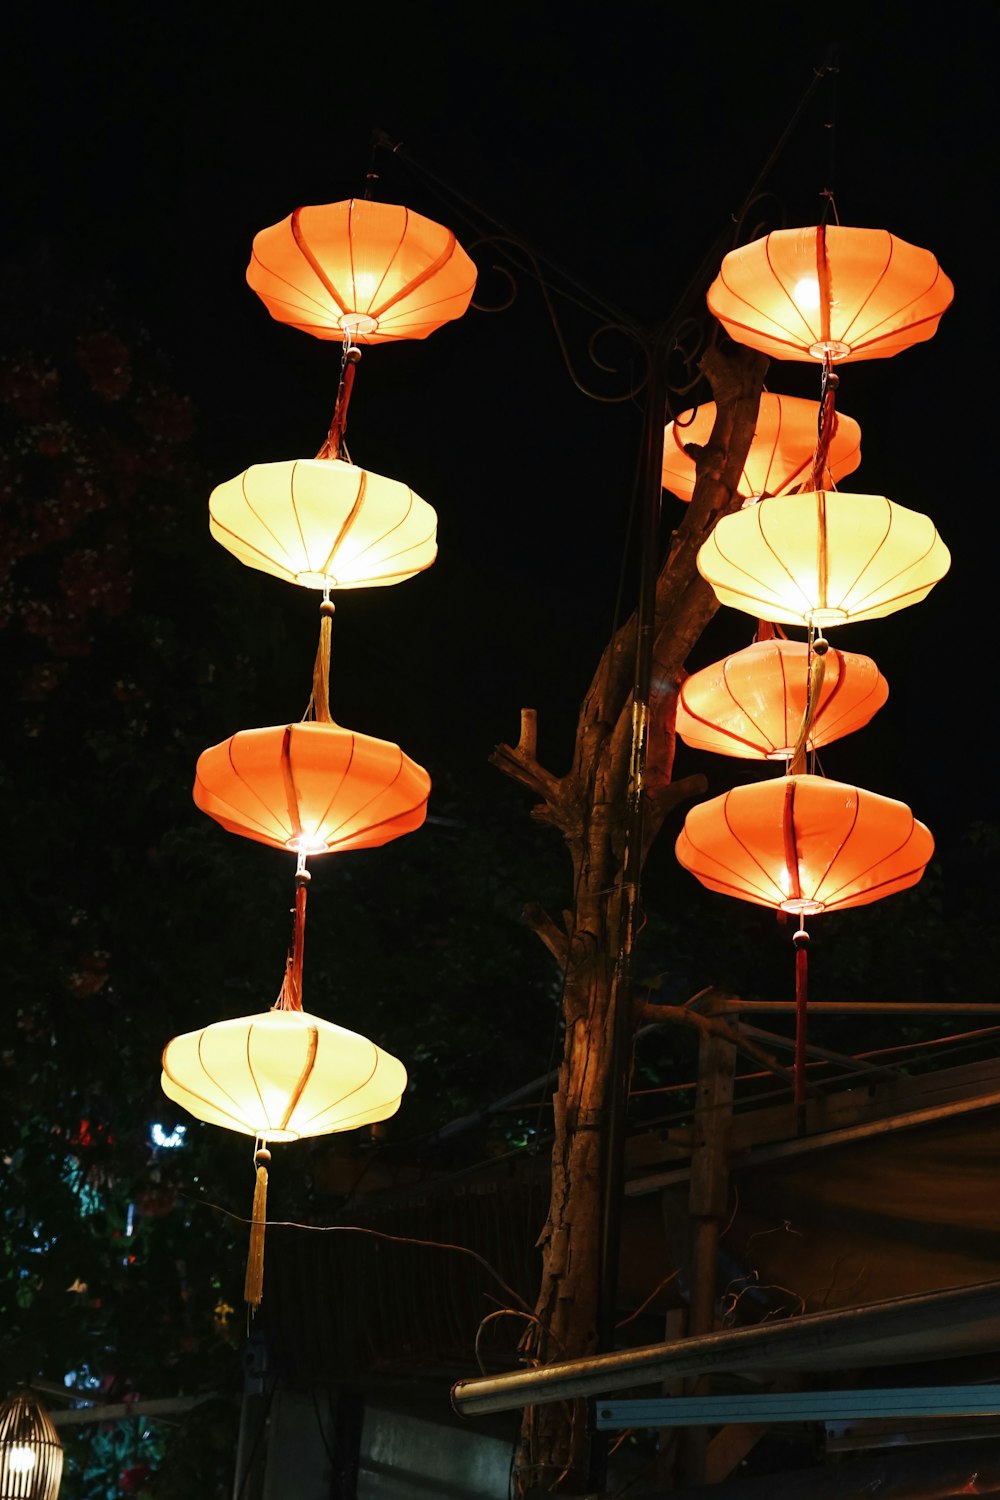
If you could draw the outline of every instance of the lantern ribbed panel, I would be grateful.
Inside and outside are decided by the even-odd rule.
[[[390,1117],[398,1109],[408,1078],[401,1062],[364,1037],[302,1011],[274,1010],[218,1023],[173,1039],[164,1049],[161,1085],[167,1096],[201,1120],[251,1136],[284,1141],[351,1129]]]
[[[820,491],[769,498],[722,518],[699,551],[696,565],[721,602],[766,620],[780,623],[827,625],[881,617],[922,600],[949,569],[950,555],[929,517],[895,504],[884,497]]]
[[[707,295],[708,306],[733,339],[776,358],[803,361],[823,359],[825,344],[834,358],[845,362],[892,356],[915,343],[931,338],[953,298],[954,287],[932,254],[882,230],[829,226],[779,230],[728,253]]]
[[[255,465],[213,490],[209,503],[211,535],[245,564],[300,586],[319,589],[382,586],[400,582],[431,566],[435,558],[437,517],[434,509],[405,485],[339,460],[303,460]]]
[[[13,1395],[0,1405],[0,1500],[57,1500],[63,1466],[63,1450],[55,1428],[46,1410],[30,1392],[22,1391]]]
[[[196,805],[230,831],[274,847],[316,854],[379,846],[422,825],[431,782],[427,773],[395,745],[327,723],[304,722],[242,731],[202,753],[198,761],[193,795]]]
[[[745,497],[780,494],[810,479],[815,449],[820,406],[818,402],[765,392],[761,396],[757,420],[738,491]],[[707,403],[692,411],[686,412],[665,427],[662,477],[663,487],[687,503],[691,500],[696,480],[695,460],[684,451],[686,444],[706,445],[710,438],[717,412],[716,403]],[[861,462],[861,430],[858,422],[840,412],[830,446],[826,470],[835,482],[854,471]]]
[[[743,758],[758,759],[778,758],[794,750],[806,710],[809,670],[809,650],[806,643],[774,639],[753,644],[691,675],[680,687],[676,723],[677,733],[692,748]],[[830,649],[824,657],[824,675],[817,708],[805,747],[814,750],[864,726],[887,700],[889,687],[873,661],[866,657]]]
[[[374,344],[397,340],[424,338],[442,324],[466,312],[476,281],[476,267],[449,230],[403,207],[364,200],[348,200],[339,203],[299,208],[284,220],[256,234],[246,278],[274,318],[322,339],[343,339],[348,324],[357,343]]]
[[[830,911],[868,904],[918,882],[934,850],[933,837],[905,804],[862,789],[810,775],[799,775],[738,787],[689,811],[676,845],[677,860],[709,889],[760,905],[798,912]]]

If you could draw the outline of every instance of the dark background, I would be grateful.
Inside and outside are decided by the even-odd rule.
[[[604,296],[645,320],[665,315],[736,210],[833,40],[841,44],[836,91],[822,85],[801,117],[769,181],[789,224],[816,221],[821,188],[833,185],[842,223],[881,226],[933,250],[958,287],[936,340],[896,359],[845,370],[840,404],[863,423],[864,462],[852,485],[931,513],[954,554],[953,573],[918,611],[865,628],[864,644],[890,677],[889,740],[866,779],[874,789],[908,798],[945,832],[965,819],[969,790],[996,806],[984,775],[968,775],[988,744],[991,568],[989,505],[993,375],[988,330],[995,308],[989,182],[996,134],[989,59],[996,29],[989,6],[957,6],[930,33],[907,7],[881,7],[853,25],[850,14],[787,5],[746,13],[620,5],[589,21],[571,7],[345,11],[151,5],[121,16],[104,7],[20,15],[7,77],[8,252],[32,256],[48,246],[53,277],[114,286],[118,305],[167,357],[173,386],[194,400],[200,452],[212,478],[224,479],[253,462],[312,453],[326,430],[339,352],[272,323],[242,279],[253,233],[297,206],[362,192],[374,126]],[[336,691],[344,721],[403,742],[418,759],[479,764],[495,740],[514,733],[522,701],[540,709],[543,754],[561,770],[573,713],[613,614],[639,411],[589,404],[567,381],[538,293],[523,280],[515,308],[494,318],[474,313],[424,343],[375,350],[365,359],[348,435],[354,460],[407,481],[440,511],[440,565],[407,588],[343,600]],[[285,594],[278,603],[297,645],[288,658],[290,702],[246,706],[275,717],[294,712],[311,643],[312,600]],[[476,235],[416,175],[382,153],[380,193]],[[814,371],[772,365],[770,387],[814,395]],[[586,380],[585,332],[568,313],[568,338]],[[731,618],[716,630],[724,644],[743,644],[746,624]],[[237,587],[229,558],[218,555],[218,588]],[[480,294],[498,300],[507,288],[485,273]],[[279,584],[254,577],[260,599],[278,600]],[[203,515],[204,495],[190,494],[191,515]],[[678,509],[666,496],[666,526]]]
[[[840,633],[837,642],[873,655],[890,682],[890,701],[873,726],[826,753],[827,772],[908,801],[939,839],[938,878],[956,909],[993,886],[983,827],[996,824],[993,469],[995,264],[991,223],[993,14],[989,6],[956,6],[932,33],[895,5],[861,17],[781,5],[762,12],[684,12],[624,4],[590,21],[569,7],[328,13],[323,7],[28,11],[18,14],[7,65],[5,291],[11,360],[64,363],[58,415],[86,444],[129,403],[97,402],[80,385],[80,338],[112,329],[148,364],[149,400],[115,442],[152,476],[78,532],[97,557],[121,555],[126,583],[77,654],[26,624],[25,599],[59,613],[66,538],[16,564],[5,645],[11,732],[11,902],[45,893],[16,934],[24,959],[60,941],[45,929],[99,905],[119,951],[114,1003],[131,1016],[148,990],[165,1035],[250,993],[255,964],[281,969],[287,877],[280,858],[222,834],[193,811],[187,794],[197,750],[244,727],[298,717],[306,702],[316,626],[315,597],[240,567],[206,533],[207,490],[252,463],[315,453],[335,396],[340,350],[273,323],[243,280],[252,234],[297,206],[362,193],[377,126],[452,189],[381,150],[377,194],[449,223],[471,245],[498,219],[607,300],[649,323],[668,315],[728,227],[834,42],[840,71],[813,91],[769,173],[759,211],[771,223],[814,223],[832,185],[842,223],[880,226],[935,252],[958,290],[936,338],[894,359],[844,367],[839,404],[862,424],[864,463],[849,485],[931,513],[954,555],[951,573],[918,608]],[[577,708],[621,597],[631,606],[635,557],[626,542],[641,416],[638,403],[593,404],[573,386],[537,288],[523,275],[512,307],[496,316],[474,311],[422,342],[371,349],[362,363],[347,434],[354,461],[407,482],[439,510],[439,563],[399,589],[357,591],[340,598],[334,639],[333,710],[343,724],[396,741],[430,770],[436,786],[422,855],[396,845],[356,867],[379,875],[359,917],[342,903],[355,866],[318,872],[311,960],[367,982],[395,954],[408,1005],[424,1003],[427,982],[407,976],[399,952],[416,932],[456,949],[471,924],[447,903],[448,860],[503,887],[480,935],[501,972],[522,898],[566,899],[559,850],[521,816],[522,797],[485,764],[496,741],[516,737],[521,705],[539,709],[541,759],[559,773],[568,763]],[[37,508],[59,511],[52,465],[14,400],[3,501],[25,548]],[[669,828],[649,864],[646,905],[677,924],[710,910],[724,930],[760,917],[704,895],[674,866]],[[629,385],[637,365],[624,343],[599,345],[618,373],[587,365],[590,323],[573,304],[556,301],[565,343],[581,379],[608,394]],[[752,622],[723,610],[697,649],[692,668],[749,642]],[[236,991],[216,1007],[199,981],[207,947],[233,953]],[[678,770],[705,769],[715,792],[745,775],[740,764],[681,751]],[[771,364],[771,389],[817,395],[811,367]],[[483,301],[505,298],[489,244],[477,247]],[[742,987],[765,982],[713,944],[712,962]],[[179,442],[157,416],[164,391],[183,407]],[[695,943],[677,986],[712,979]],[[363,1017],[364,1005],[345,981],[336,1013]],[[664,496],[663,542],[682,508]],[[899,988],[925,979],[918,953]],[[389,916],[379,882],[399,883]],[[407,861],[425,859],[416,894]]]
[[[340,351],[274,323],[243,280],[253,234],[297,207],[362,194],[377,126],[455,190],[442,196],[401,158],[380,152],[378,195],[448,224],[470,245],[492,214],[605,299],[647,323],[667,316],[741,204],[834,41],[841,71],[814,91],[768,178],[770,222],[815,223],[831,185],[843,224],[881,227],[935,252],[957,291],[936,338],[892,360],[844,367],[838,404],[862,424],[864,463],[847,485],[931,514],[953,553],[952,571],[921,606],[835,637],[875,658],[891,685],[879,722],[824,756],[827,772],[907,801],[939,839],[928,900],[830,919],[824,982],[931,998],[948,984],[987,1000],[997,841],[995,662],[995,10],[959,3],[928,22],[906,7],[687,8],[622,4],[588,16],[577,7],[374,8],[157,5],[16,10],[10,24],[4,80],[4,373],[3,818],[8,847],[3,919],[10,1098],[3,1120],[24,1253],[46,1192],[65,1186],[46,1140],[83,1162],[112,1226],[164,1159],[149,1159],[148,1121],[159,1117],[157,1053],[171,1033],[271,1004],[284,961],[291,862],[223,833],[195,811],[188,796],[197,751],[241,728],[299,718],[306,704],[316,629],[315,596],[241,567],[207,535],[208,490],[255,462],[313,455],[328,429]],[[394,740],[430,770],[435,786],[428,829],[381,852],[317,868],[311,903],[305,1003],[397,1050],[415,1079],[398,1128],[415,1135],[547,1068],[557,987],[547,958],[516,921],[523,900],[568,901],[559,845],[529,823],[522,796],[485,763],[498,740],[516,738],[521,705],[539,709],[539,758],[564,771],[578,705],[614,619],[621,577],[631,607],[635,561],[627,542],[640,406],[592,404],[571,383],[538,289],[524,275],[508,312],[470,314],[424,341],[365,353],[347,433],[353,461],[408,483],[439,511],[439,562],[409,584],[340,598],[334,634],[333,713],[346,726]],[[73,1322],[57,1299],[75,1275],[103,1286],[119,1350],[127,1327],[159,1318],[159,1333],[119,1360],[119,1381],[181,1328],[196,1352],[219,1284],[234,1302],[239,1290],[215,1219],[188,1248],[183,1318],[164,1291],[181,1256],[165,1227],[129,1286],[108,1273],[104,1221],[88,1249],[64,1225],[56,1270],[19,1315],[67,1369],[92,1335],[95,1310]],[[647,956],[677,1000],[715,980],[755,993],[791,993],[788,940],[765,915],[707,895],[672,862],[673,826],[649,860]],[[601,344],[618,375],[587,366],[588,320],[559,301],[565,341],[583,381],[613,393],[635,373],[625,345]],[[214,1195],[235,1203],[247,1185],[246,1143],[204,1132],[198,1160]],[[111,334],[131,350],[129,390],[102,397],[81,361],[86,339]],[[692,668],[750,642],[752,621],[723,610],[698,648]],[[739,764],[679,752],[678,770],[705,769],[714,793],[744,776]],[[772,364],[769,388],[815,397],[816,371]],[[485,302],[507,295],[489,246],[475,250]],[[664,496],[664,542],[682,508]]]

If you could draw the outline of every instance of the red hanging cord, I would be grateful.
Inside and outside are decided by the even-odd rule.
[[[354,383],[356,368],[361,358],[361,350],[357,345],[345,343],[342,361],[341,374],[333,416],[328,434],[317,455],[317,459],[338,459],[347,456],[344,442],[347,422],[347,414]]]
[[[817,444],[813,460],[809,489],[815,491],[825,488],[825,479],[828,465],[829,449],[838,427],[838,420],[835,408],[835,394],[839,384],[839,377],[833,369],[831,356],[827,354],[824,358],[821,382],[821,399],[818,417]]]
[[[304,858],[300,858],[300,865],[296,872],[296,886],[292,948],[286,962],[286,969],[281,991],[275,1009],[302,1011],[302,1003],[304,944],[308,885],[311,879],[309,872],[305,869]]]
[[[801,924],[799,929],[793,936],[795,951],[795,976],[796,1024],[794,1066],[794,1096],[798,1118],[799,1134],[804,1133],[805,1125],[806,1090],[806,1050],[808,983],[808,954],[809,934]]]

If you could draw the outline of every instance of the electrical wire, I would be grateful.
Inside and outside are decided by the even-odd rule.
[[[476,1251],[458,1244],[393,1234],[365,1226],[345,1225],[319,1225],[283,1220],[267,1220],[268,1230],[291,1228],[312,1233],[329,1234],[343,1233],[365,1235],[383,1241],[448,1251],[466,1256],[478,1263],[519,1307],[534,1320],[535,1314],[524,1299],[507,1283],[494,1266]],[[241,1225],[249,1225],[251,1220],[219,1204],[181,1191],[181,1195],[191,1202],[208,1208]]]

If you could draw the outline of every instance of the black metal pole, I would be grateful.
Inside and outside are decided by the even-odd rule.
[[[632,733],[627,800],[620,936],[612,983],[611,1014],[612,1056],[609,1076],[602,1192],[601,1266],[599,1310],[599,1347],[603,1353],[614,1348],[614,1339],[628,1093],[631,1069],[632,1015],[632,949],[638,923],[644,828],[645,780],[659,548],[665,396],[665,360],[659,337],[650,343],[639,497],[641,508],[639,582],[636,646],[632,703]]]

